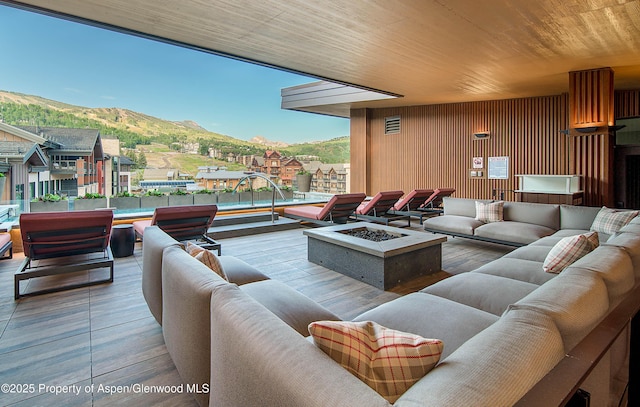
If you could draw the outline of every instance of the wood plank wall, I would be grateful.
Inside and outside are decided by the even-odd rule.
[[[371,196],[381,190],[401,189],[407,192],[415,188],[455,187],[457,191],[455,197],[492,198],[494,189],[504,193],[504,199],[516,200],[513,190],[517,188],[516,174],[566,174],[569,170],[569,140],[560,130],[568,128],[568,95],[563,95],[518,99],[379,109],[354,109],[351,113],[351,192],[362,191]],[[509,156],[509,180],[490,180],[486,177],[488,156]],[[384,118],[396,115],[402,117],[400,134],[384,135]],[[484,157],[484,177],[470,178],[473,157]],[[485,139],[474,139],[473,133],[488,131],[491,135]]]
[[[640,90],[620,90],[615,92],[615,118],[618,119],[640,117]]]
[[[570,117],[570,128],[574,128],[598,126],[614,126],[614,73],[611,67],[591,70],[575,71],[569,73],[569,95]]]

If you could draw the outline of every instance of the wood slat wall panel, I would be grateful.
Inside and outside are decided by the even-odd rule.
[[[515,201],[516,197],[512,190],[517,188],[517,181],[514,175],[522,173],[565,174],[569,169],[569,145],[566,137],[559,131],[568,127],[567,108],[567,94],[545,97],[462,103],[369,110],[364,115],[363,110],[352,110],[351,139],[352,174],[351,183],[351,192],[362,191],[371,195],[383,190],[401,189],[407,192],[415,188],[455,187],[458,197],[491,198],[494,190],[504,191],[506,199]],[[509,180],[490,180],[486,178],[488,156],[509,156]],[[399,134],[384,135],[384,117],[401,116],[401,130]],[[472,159],[477,156],[484,157],[484,177],[471,179],[469,175],[472,165]],[[475,141],[473,134],[482,131],[490,132],[490,138]],[[365,167],[364,161],[369,161],[370,174],[361,174],[358,170]],[[370,153],[365,152],[363,140],[368,138],[370,142]],[[361,121],[369,121],[368,127]]]
[[[614,93],[613,80],[614,74],[612,69],[607,68],[593,70],[575,71],[569,73],[569,90],[570,124],[571,128],[582,127],[614,125],[614,112],[613,103]]]
[[[615,92],[615,115],[616,119],[640,117],[640,90],[621,90]]]

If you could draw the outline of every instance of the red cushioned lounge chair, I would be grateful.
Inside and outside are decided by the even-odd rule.
[[[450,196],[456,191],[454,188],[439,188],[434,190],[433,194],[428,198],[425,201],[418,209],[418,210],[435,213],[442,213],[443,209],[442,206],[443,198]]]
[[[20,229],[25,258],[14,275],[15,299],[28,295],[40,294],[87,286],[107,282],[113,282],[113,258],[109,245],[113,219],[113,212],[109,210],[91,211],[24,213],[20,215]],[[110,270],[108,279],[88,280],[81,283],[37,290],[32,290],[27,294],[20,294],[20,281],[34,278],[108,267]]]
[[[415,189],[401,199],[397,201],[390,213],[396,215],[403,215],[417,217],[420,219],[420,224],[422,224],[425,213],[418,211],[418,208],[422,206],[426,200],[428,198],[433,195],[434,191],[433,189]]]
[[[406,219],[408,222],[408,226],[410,226],[410,216],[406,215],[398,215],[389,213],[404,193],[403,191],[398,190],[396,191],[385,191],[379,192],[370,200],[359,205],[355,212],[355,219],[358,220],[362,219],[378,223],[384,223],[386,226],[391,221]]]
[[[208,236],[207,233],[212,224],[218,209],[217,205],[186,205],[182,206],[159,207],[155,209],[152,219],[136,221],[132,223],[137,237],[143,240],[144,230],[147,226],[156,225],[166,233],[178,241],[196,240],[200,240],[204,241],[203,247],[210,249],[217,249],[220,256],[221,252],[221,245]]]
[[[352,216],[358,206],[362,203],[366,196],[364,193],[356,193],[352,194],[344,194],[334,195],[323,207],[319,207],[310,205],[288,207],[284,209],[284,214],[288,217],[318,224],[326,225],[332,223],[347,223],[348,219]]]

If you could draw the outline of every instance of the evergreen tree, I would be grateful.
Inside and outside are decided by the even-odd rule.
[[[146,168],[147,164],[147,160],[145,155],[143,151],[142,150],[139,154],[136,163],[137,161],[137,166],[142,169]]]

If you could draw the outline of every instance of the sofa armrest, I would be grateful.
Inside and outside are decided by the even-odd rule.
[[[150,226],[145,230],[146,238],[143,244],[142,275],[142,289],[143,295],[152,314],[158,323],[162,325],[162,267],[163,251],[166,247],[175,246],[180,247],[181,245],[175,240],[156,226]]]
[[[203,264],[178,247],[169,247],[164,251],[162,269],[162,299],[163,305],[162,324],[164,338],[166,347],[184,383],[201,386],[209,382],[210,374],[210,307],[211,293],[215,286],[229,284]],[[201,406],[206,406],[208,401],[208,394],[197,393],[193,395]]]

